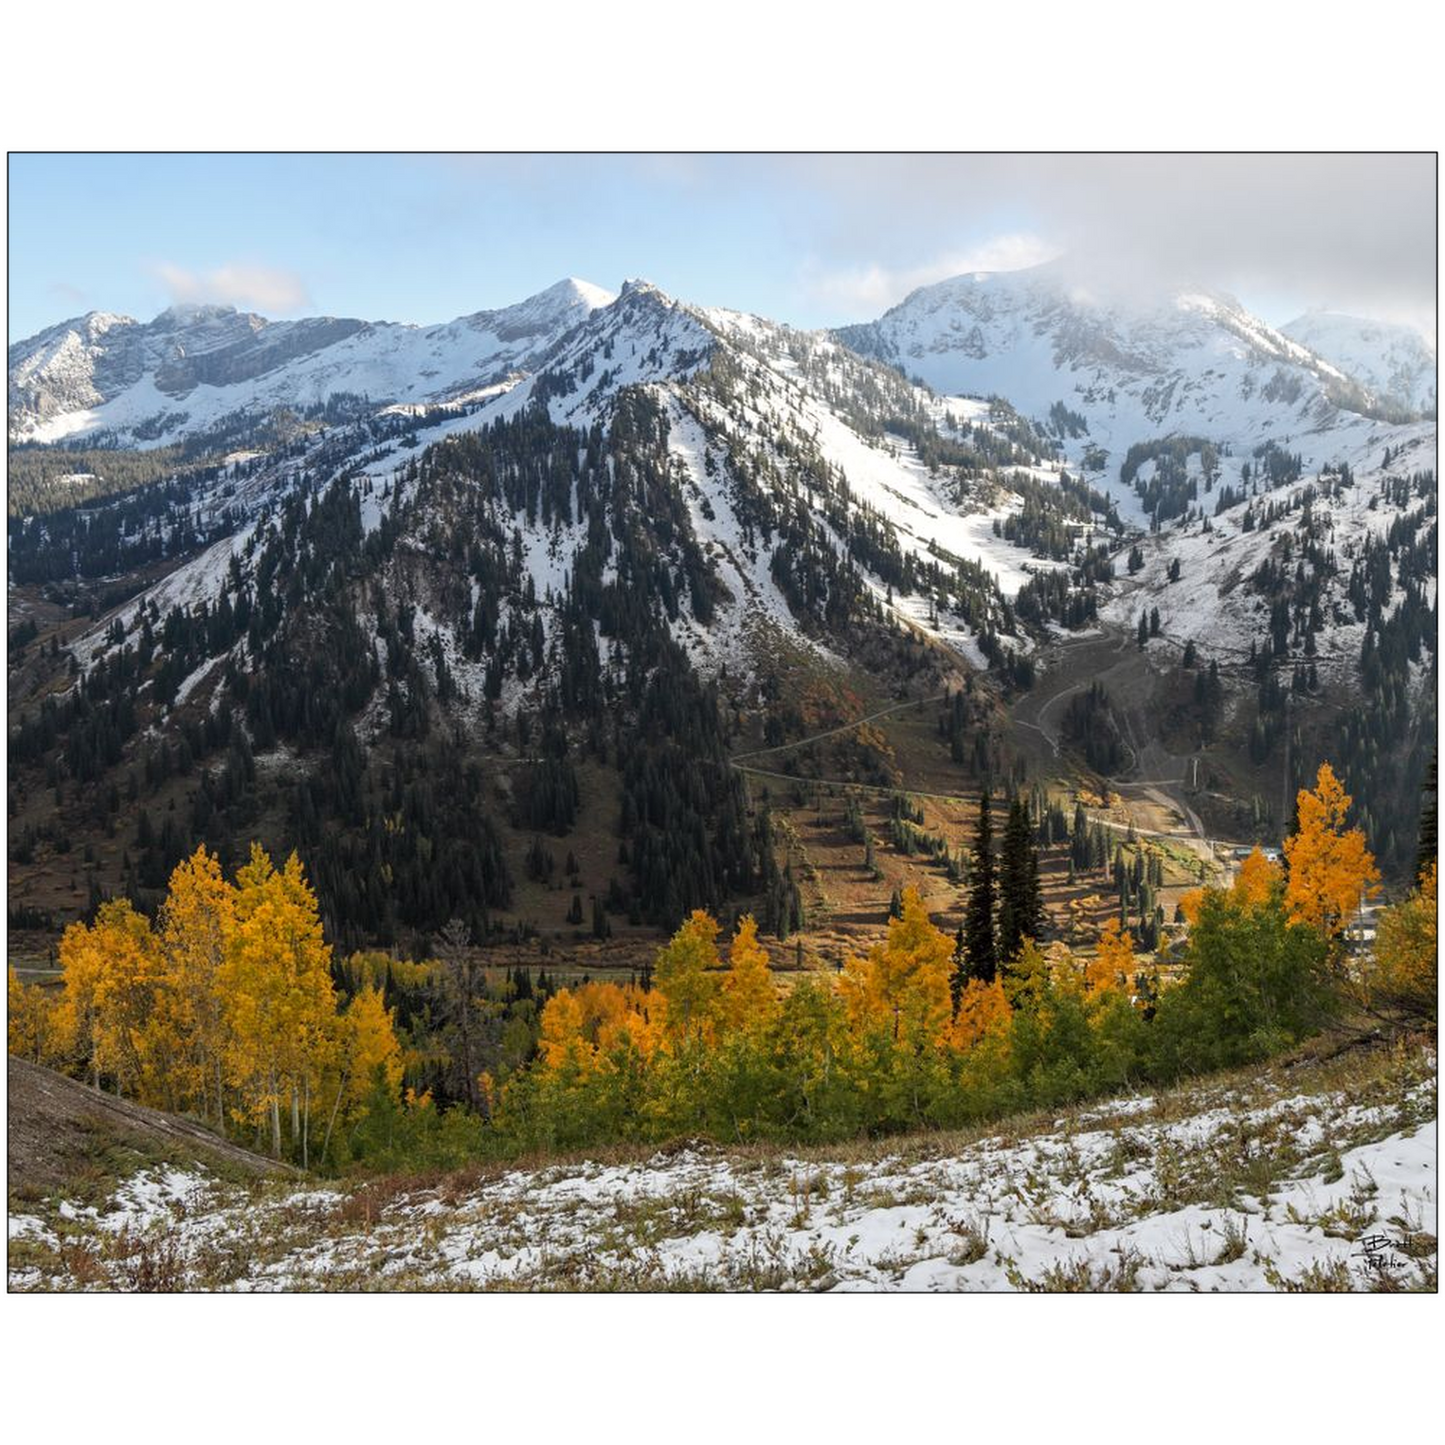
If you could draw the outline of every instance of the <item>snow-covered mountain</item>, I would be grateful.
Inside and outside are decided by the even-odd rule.
[[[531,369],[547,350],[594,309],[612,302],[612,294],[588,283],[567,279],[520,303],[429,327],[333,318],[275,322],[217,305],[174,307],[147,323],[95,311],[11,346],[8,352],[9,437],[13,440],[53,441],[107,431],[130,444],[155,445],[197,431],[232,413],[323,402],[337,393],[352,393],[380,403],[427,403],[485,387]]]
[[[1223,298],[1188,292],[1145,308],[1107,307],[1067,290],[1050,271],[964,278],[919,292],[870,327],[811,333],[738,312],[690,305],[636,280],[614,297],[568,281],[521,305],[432,328],[299,322],[274,324],[213,310],[136,323],[60,327],[11,355],[20,435],[120,443],[86,450],[90,503],[68,506],[69,450],[18,453],[46,503],[10,524],[11,591],[60,583],[96,621],[64,641],[87,687],[124,689],[128,709],[93,747],[115,753],[123,725],[167,734],[242,712],[257,757],[323,745],[343,719],[363,752],[435,728],[485,738],[504,720],[557,714],[573,725],[642,718],[645,689],[660,677],[672,702],[707,679],[741,712],[772,707],[786,674],[941,690],[947,677],[989,668],[1007,688],[1027,688],[1061,630],[1158,614],[1149,665],[1172,669],[1188,640],[1234,671],[1232,704],[1252,708],[1251,651],[1296,667],[1299,690],[1345,693],[1378,653],[1398,707],[1337,747],[1360,793],[1433,694],[1435,422],[1384,416],[1358,382]],[[136,445],[187,439],[178,470],[138,476]],[[1261,689],[1258,758],[1277,756],[1280,709]],[[1384,810],[1416,788],[1419,758],[1370,804]],[[54,650],[35,662],[34,686],[65,685]],[[19,750],[41,759],[45,724]]]
[[[1437,404],[1437,357],[1433,343],[1411,327],[1323,311],[1312,311],[1281,328],[1282,334],[1313,351],[1369,388],[1381,401],[1412,413],[1435,412]]]
[[[93,316],[12,348],[11,394],[24,400],[10,427],[34,438],[142,428],[151,441],[195,434],[217,419],[346,394],[368,398],[357,423],[323,428],[301,452],[250,461],[193,502],[197,517],[238,509],[244,524],[157,585],[158,606],[201,602],[299,476],[361,475],[369,530],[403,502],[418,450],[544,405],[552,423],[584,432],[609,425],[620,396],[643,387],[667,416],[667,444],[699,553],[718,574],[720,602],[706,623],[683,613],[674,628],[699,663],[741,662],[758,623],[806,633],[778,584],[791,565],[754,519],[806,514],[805,534],[859,565],[859,577],[889,612],[928,626],[975,664],[982,630],[1014,628],[1005,606],[1033,575],[1062,561],[997,535],[1032,487],[1059,498],[1059,466],[1084,464],[1133,522],[1212,514],[1225,487],[1244,498],[1260,447],[1272,444],[1299,458],[1299,476],[1343,462],[1367,491],[1388,448],[1394,467],[1434,469],[1434,423],[1399,425],[1368,413],[1369,397],[1349,376],[1222,297],[1184,291],[1144,307],[1107,306],[1067,286],[1054,265],[1025,272],[966,276],[918,291],[875,323],[834,334],[803,332],[742,312],[692,307],[643,282],[628,282],[618,297],[570,279],[518,305],[429,328],[328,321],[271,323],[214,307],[164,315],[148,326]],[[509,508],[494,525],[515,532],[536,596],[560,591],[584,540],[579,521],[569,535]],[[1121,475],[1128,449],[1166,437],[1205,439],[1213,450],[1186,449],[1173,509],[1143,495],[1170,463],[1152,455]],[[965,605],[966,588],[896,587],[900,558],[911,568],[977,569],[989,601]],[[1191,590],[1226,582],[1191,569]],[[1004,397],[1034,429],[1009,412],[981,398]]]
[[[965,275],[917,290],[875,322],[842,328],[838,334],[850,347],[899,367],[944,394],[1002,395],[1028,417],[1053,424],[1068,455],[1080,460],[1096,448],[1108,454],[1108,471],[1115,472],[1131,444],[1172,435],[1194,435],[1239,452],[1270,440],[1302,454],[1307,468],[1318,468],[1375,434],[1381,420],[1366,383],[1255,317],[1230,296],[1199,289],[1172,289],[1122,300],[1075,284],[1061,262],[1024,271]]]
[[[984,665],[978,634],[991,627],[1014,631],[1006,603],[1044,562],[998,535],[995,524],[1020,510],[1022,478],[1056,488],[1058,463],[1005,437],[997,409],[975,402],[946,403],[823,333],[805,333],[737,312],[689,307],[644,282],[628,282],[614,301],[590,306],[523,375],[519,352],[509,354],[517,369],[488,387],[464,386],[461,368],[414,382],[450,404],[376,407],[362,421],[316,430],[305,447],[273,457],[247,455],[196,494],[189,507],[196,524],[228,507],[243,519],[236,529],[165,577],[142,600],[161,614],[213,601],[255,566],[256,543],[299,482],[350,476],[368,533],[389,522],[419,536],[437,522],[418,503],[417,457],[423,450],[544,409],[552,424],[585,434],[612,426],[622,399],[640,391],[665,420],[665,448],[688,533],[662,545],[681,577],[699,559],[716,581],[714,605],[679,612],[671,622],[675,637],[706,673],[724,664],[745,674],[758,649],[784,634],[826,654],[831,642],[816,622],[828,610],[828,583],[794,580],[806,550],[817,547],[841,562],[883,615],[928,627],[976,665]],[[468,502],[495,535],[514,539],[518,587],[537,600],[544,647],[562,625],[564,592],[590,536],[582,516],[570,522],[508,502],[491,483],[475,488]],[[466,694],[482,696],[482,670],[466,662],[464,641],[419,594],[418,632],[434,630]],[[339,376],[357,389],[338,359],[394,335],[373,327],[292,365],[314,386]],[[907,427],[976,458],[978,475],[923,459]],[[109,627],[98,627],[75,647],[86,664],[110,645]],[[293,366],[265,375],[266,394],[280,396]],[[599,293],[564,282],[591,303]],[[631,525],[629,516],[613,513],[613,528]]]

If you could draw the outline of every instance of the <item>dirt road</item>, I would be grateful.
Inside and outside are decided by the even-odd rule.
[[[1151,706],[1157,680],[1131,632],[1106,623],[1092,636],[1059,639],[1042,652],[1039,659],[1041,675],[1036,686],[1009,710],[1013,725],[1040,738],[1050,760],[1060,756],[1062,717],[1068,699],[1098,681],[1109,694],[1111,710],[1130,756],[1127,766],[1108,780],[1123,796],[1149,803],[1180,821],[1176,835],[1169,829],[1154,830],[1186,841],[1205,862],[1217,861],[1213,843],[1182,789],[1194,754],[1173,754],[1160,741]]]

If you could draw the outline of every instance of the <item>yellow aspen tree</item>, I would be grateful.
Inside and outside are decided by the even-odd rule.
[[[1301,790],[1298,795],[1299,831],[1284,843],[1290,869],[1285,898],[1292,922],[1309,925],[1328,937],[1336,937],[1357,911],[1363,899],[1377,891],[1379,873],[1362,832],[1357,828],[1346,831],[1344,827],[1351,801],[1328,763],[1320,764],[1315,791]]]
[[[1069,992],[1077,993],[1083,991],[1085,966],[1082,960],[1078,959],[1062,940],[1054,940],[1042,952],[1048,966],[1050,979],[1054,987]]]
[[[148,920],[124,900],[109,900],[101,905],[86,940],[84,968],[88,973],[90,1034],[95,1071],[112,1076],[118,1093],[128,1093],[146,1103],[175,1106],[169,1092],[166,1065],[174,1040],[160,1033],[158,1017],[165,980],[163,962]],[[62,967],[68,966],[62,939]]]
[[[78,1062],[88,1076],[93,1087],[100,1088],[100,1065],[96,1049],[96,1022],[95,989],[104,966],[104,953],[93,929],[83,922],[77,921],[66,928],[59,945],[58,960],[62,971],[65,1004],[70,1016],[72,1042]]]
[[[339,1046],[335,993],[330,974],[330,948],[324,939],[316,901],[294,852],[279,872],[258,844],[253,844],[250,861],[238,873],[234,920],[220,977],[227,1008],[226,1027],[230,1072],[243,1089],[246,1099],[243,1115],[258,1123],[269,1116],[273,1154],[281,1155],[281,1105],[290,1104],[292,1141],[305,1165],[309,1160],[310,1113],[319,1085]]]
[[[1191,927],[1197,924],[1207,893],[1220,891],[1198,887],[1186,891],[1179,898],[1178,906],[1185,919]]]
[[[849,959],[841,985],[854,1027],[883,1026],[895,1040],[905,1035],[914,1039],[936,1041],[946,1036],[952,1017],[951,979],[954,941],[932,924],[918,889],[910,887],[903,892],[901,916],[890,921],[886,939],[871,949],[865,960]]]
[[[399,1091],[403,1073],[403,1057],[400,1043],[396,1035],[392,1011],[386,1008],[382,991],[366,985],[353,996],[345,1011],[343,1031],[345,1067],[343,1077],[350,1079],[345,1089],[347,1104],[361,1106],[373,1087],[379,1069],[388,1089]]]
[[[745,1035],[759,1035],[779,1015],[780,1003],[772,975],[768,952],[758,941],[756,920],[750,913],[740,920],[729,951],[729,966],[722,983],[719,1011],[723,1029]]]
[[[1000,976],[1005,995],[1012,1009],[1034,1012],[1043,1005],[1054,983],[1052,963],[1032,939],[1025,939],[1015,957]]]
[[[719,958],[716,943],[719,927],[717,921],[705,911],[695,910],[677,931],[670,942],[657,953],[654,966],[654,985],[666,1002],[667,1029],[675,1042],[703,1041],[710,1035],[714,1003],[717,995]]]
[[[58,1066],[64,1063],[73,1045],[72,1015],[66,1005],[63,992],[22,983],[13,966],[9,966],[7,982],[8,1053],[41,1065]]]
[[[1121,927],[1117,919],[1111,918],[1102,928],[1097,943],[1095,956],[1086,967],[1085,979],[1087,991],[1092,995],[1114,988],[1128,989],[1135,967],[1135,956],[1132,935]]]
[[[1267,904],[1283,879],[1283,872],[1279,865],[1268,860],[1259,847],[1255,847],[1242,863],[1230,890],[1233,900],[1248,910]]]
[[[666,1043],[666,1005],[661,995],[654,990],[643,990],[631,984],[617,989],[624,1005],[623,1010],[599,1022],[597,1037],[599,1049],[606,1053],[622,1042],[624,1037],[647,1059],[664,1048]]]
[[[1235,904],[1249,911],[1268,903],[1284,880],[1284,874],[1279,865],[1267,859],[1259,847],[1255,847],[1242,863],[1233,882],[1228,890],[1196,888],[1187,891],[1179,898],[1179,907],[1190,926],[1197,924],[1206,895],[1223,893]]]
[[[392,1014],[386,1007],[381,989],[365,983],[352,997],[341,1019],[341,1045],[339,1067],[333,1086],[333,1102],[318,1157],[324,1161],[338,1119],[344,1111],[347,1118],[355,1118],[365,1113],[367,1101],[379,1078],[394,1096],[398,1093],[403,1075],[403,1053],[395,1032]]]
[[[590,1065],[593,1049],[583,1038],[583,1012],[580,1002],[571,990],[562,988],[548,999],[543,1008],[539,1022],[539,1052],[542,1063],[549,1069],[556,1070],[570,1064],[584,1068]]]
[[[219,860],[202,846],[174,869],[158,921],[160,944],[173,984],[177,1024],[187,1040],[188,1083],[204,1117],[213,1118],[222,1131],[225,1126],[225,1071],[227,1010],[220,983],[227,942],[235,923],[236,889],[223,878]]]

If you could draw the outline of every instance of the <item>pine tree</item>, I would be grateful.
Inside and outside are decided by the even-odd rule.
[[[984,983],[992,983],[997,974],[998,954],[995,927],[995,862],[992,849],[992,830],[989,793],[985,791],[981,796],[971,871],[972,882],[965,914],[964,929],[969,975]]]
[[[1042,906],[1038,874],[1037,856],[1026,807],[1021,798],[1016,797],[1011,804],[1003,840],[998,880],[998,959],[1005,963],[1014,958],[1025,938],[1038,938],[1042,923]]]
[[[1432,862],[1436,861],[1438,851],[1437,834],[1437,769],[1438,753],[1433,751],[1423,786],[1425,796],[1421,811],[1415,875],[1417,879],[1421,877]]]

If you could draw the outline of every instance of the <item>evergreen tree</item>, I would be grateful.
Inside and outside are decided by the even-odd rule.
[[[1006,963],[1016,956],[1024,939],[1039,937],[1043,916],[1036,851],[1025,804],[1021,798],[1016,797],[1011,804],[1002,845],[998,884],[999,901],[998,918],[998,958]]]
[[[998,954],[995,927],[995,861],[992,849],[992,830],[989,793],[985,790],[980,800],[979,815],[973,850],[972,879],[965,916],[964,929],[969,976],[985,983],[993,983],[997,972]]]
[[[1420,819],[1416,871],[1416,878],[1421,877],[1427,868],[1437,857],[1437,772],[1438,752],[1433,752],[1427,770],[1424,785],[1424,797]]]

